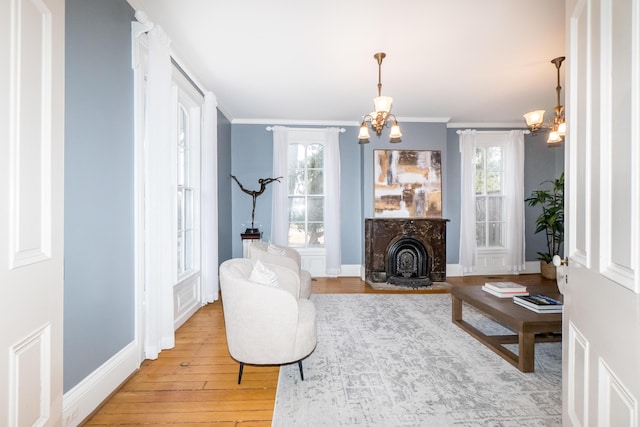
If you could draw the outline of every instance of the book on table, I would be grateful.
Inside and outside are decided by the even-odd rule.
[[[503,292],[497,291],[493,289],[486,286],[486,285],[481,287],[481,289],[486,292],[500,298],[511,298],[515,296],[524,296],[529,295],[529,292],[525,290],[526,291],[522,291],[514,292],[513,291]]]
[[[519,305],[539,313],[561,313],[562,311],[563,303],[562,302],[541,294],[533,294],[535,295],[523,296],[514,296],[513,302]]]
[[[526,292],[526,286],[513,282],[487,282],[483,285],[489,289],[504,293],[515,292],[517,293]]]

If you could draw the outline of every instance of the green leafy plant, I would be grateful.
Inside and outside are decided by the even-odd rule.
[[[547,245],[547,252],[537,252],[539,259],[548,263],[551,262],[554,255],[559,255],[561,246],[564,241],[564,171],[557,179],[544,181],[539,185],[544,186],[550,184],[550,188],[534,190],[529,198],[525,199],[529,206],[541,206],[543,212],[536,218],[536,228],[535,233],[545,232]]]

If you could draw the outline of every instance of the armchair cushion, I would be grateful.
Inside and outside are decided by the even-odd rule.
[[[248,280],[252,282],[269,286],[274,287],[278,287],[278,277],[274,271],[266,267],[263,263],[258,260],[253,266],[251,273]]]
[[[248,256],[251,260],[255,261],[259,260],[264,263],[286,267],[294,271],[299,275],[300,287],[300,293],[297,295],[301,298],[309,298],[311,294],[311,276],[309,272],[301,268],[301,258],[299,252],[292,248],[272,244],[256,240],[249,244]]]

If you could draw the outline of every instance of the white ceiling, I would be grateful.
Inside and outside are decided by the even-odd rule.
[[[136,9],[144,11],[152,22],[162,27],[172,40],[172,48],[182,63],[187,65],[201,84],[216,94],[219,107],[234,123],[294,123],[313,122],[355,124],[372,109],[372,98],[377,95],[377,64],[372,55],[379,50],[388,54],[382,65],[382,94],[394,97],[393,111],[400,121],[446,121],[454,125],[490,126],[499,124],[523,125],[522,113],[541,107],[551,113],[556,103],[556,70],[550,59],[565,55],[564,0],[398,0],[385,2],[377,0],[328,0],[318,1],[288,0],[128,0]],[[564,95],[564,63],[561,70],[562,99]]]

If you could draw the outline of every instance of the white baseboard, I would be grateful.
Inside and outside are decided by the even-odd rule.
[[[342,264],[341,269],[342,270],[338,277],[356,277],[360,276],[361,267],[358,263],[358,265],[353,264],[355,265],[343,265]]]
[[[448,277],[474,276],[475,275],[495,275],[499,274],[504,275],[510,275],[514,273],[505,270],[490,270],[492,271],[480,270],[474,271],[470,273],[463,273],[463,267],[459,264],[447,264],[446,269],[446,273]],[[535,274],[540,273],[540,265],[539,261],[525,261],[525,270],[519,273],[522,274]]]
[[[138,349],[136,342],[131,342],[119,352],[70,390],[63,395],[63,418],[65,427],[74,427],[84,420],[106,399],[133,373],[139,368]]]

